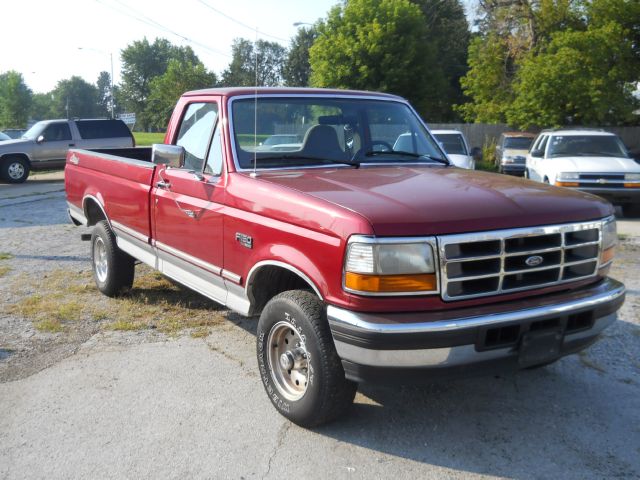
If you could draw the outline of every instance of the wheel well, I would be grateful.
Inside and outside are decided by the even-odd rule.
[[[0,157],[0,163],[11,158],[20,158],[26,161],[29,166],[30,167],[31,167],[31,163],[29,158],[26,154],[20,153],[8,153],[10,154],[5,154]]]
[[[271,265],[265,265],[252,275],[248,288],[248,294],[251,304],[251,314],[256,315],[260,313],[269,300],[280,293],[290,290],[307,290],[316,294],[315,287],[296,273],[283,267]]]
[[[92,226],[103,220],[107,220],[106,216],[103,210],[99,204],[93,199],[89,198],[85,200],[84,209],[87,220],[87,226]]]

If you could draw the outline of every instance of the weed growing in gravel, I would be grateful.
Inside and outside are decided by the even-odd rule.
[[[13,255],[9,253],[5,252],[0,252],[0,260],[5,260],[12,259],[13,257]]]
[[[0,266],[0,277],[2,277],[6,275],[10,270],[11,272],[11,268],[7,266]]]
[[[70,328],[77,322],[96,322],[102,328],[108,330],[133,330],[154,329],[173,335],[184,329],[195,329],[193,335],[207,336],[209,327],[225,321],[221,307],[196,293],[170,282],[160,274],[140,265],[136,272],[136,279],[130,292],[117,299],[111,299],[102,295],[95,286],[90,271],[55,270],[35,279],[27,274],[21,274],[14,279],[13,291],[22,291],[28,294],[15,303],[4,307],[5,311],[27,318],[41,331],[60,331]]]

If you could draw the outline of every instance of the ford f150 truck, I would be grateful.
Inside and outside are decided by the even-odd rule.
[[[301,426],[313,426],[336,418],[352,404],[358,382],[398,381],[508,371],[544,365],[589,346],[614,320],[625,295],[624,285],[607,277],[617,242],[612,205],[592,195],[521,179],[455,168],[413,108],[403,98],[379,93],[315,89],[228,88],[188,92],[178,101],[163,144],[148,148],[68,152],[65,178],[69,212],[74,223],[92,227],[91,254],[95,282],[104,295],[117,296],[132,285],[136,260],[146,263],[172,279],[244,315],[257,317],[257,361],[260,378],[271,402],[280,413]]]

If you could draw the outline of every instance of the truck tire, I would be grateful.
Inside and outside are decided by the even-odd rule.
[[[133,283],[134,276],[135,260],[130,256],[118,248],[115,237],[107,221],[102,221],[96,224],[92,232],[91,241],[91,253],[93,276],[97,286],[100,291],[107,296],[112,297],[118,296],[130,289]]]
[[[25,182],[29,176],[30,170],[29,162],[23,158],[14,156],[3,159],[0,163],[0,177],[10,183],[16,184]]]
[[[314,427],[335,419],[347,411],[353,401],[358,385],[346,379],[343,368],[334,346],[323,303],[311,291],[291,290],[277,295],[267,303],[259,319],[257,331],[257,357],[260,374],[264,387],[271,402],[280,413],[294,423],[303,427]]]

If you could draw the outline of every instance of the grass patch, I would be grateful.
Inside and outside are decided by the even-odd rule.
[[[191,332],[190,335],[193,338],[206,338],[210,333],[210,329],[207,327],[198,327]]]
[[[494,162],[478,161],[480,162],[476,162],[476,170],[491,172],[498,172],[499,170],[498,166],[496,166]]]
[[[13,255],[9,253],[5,252],[0,252],[0,260],[5,260],[12,259],[13,257]]]
[[[149,146],[155,143],[164,143],[165,133],[159,133],[137,132],[132,132],[137,146]]]
[[[0,266],[0,277],[2,277],[6,275],[7,273],[11,271],[11,268],[7,266]]]
[[[627,234],[622,234],[620,233],[617,235],[618,239],[618,240],[623,241],[627,240],[629,237],[629,235]]]
[[[173,335],[184,329],[192,330],[198,336],[207,336],[210,327],[224,322],[225,318],[219,311],[222,307],[192,291],[172,283],[158,273],[143,265],[136,267],[136,278],[132,289],[122,297],[114,299],[103,296],[95,286],[91,272],[77,272],[66,270],[56,270],[36,279],[24,274],[17,276],[12,285],[15,291],[38,292],[26,296],[15,304],[5,305],[2,309],[7,312],[31,320],[37,328],[49,331],[60,331],[80,322],[97,322],[104,330],[125,330],[156,329],[161,332]]]

